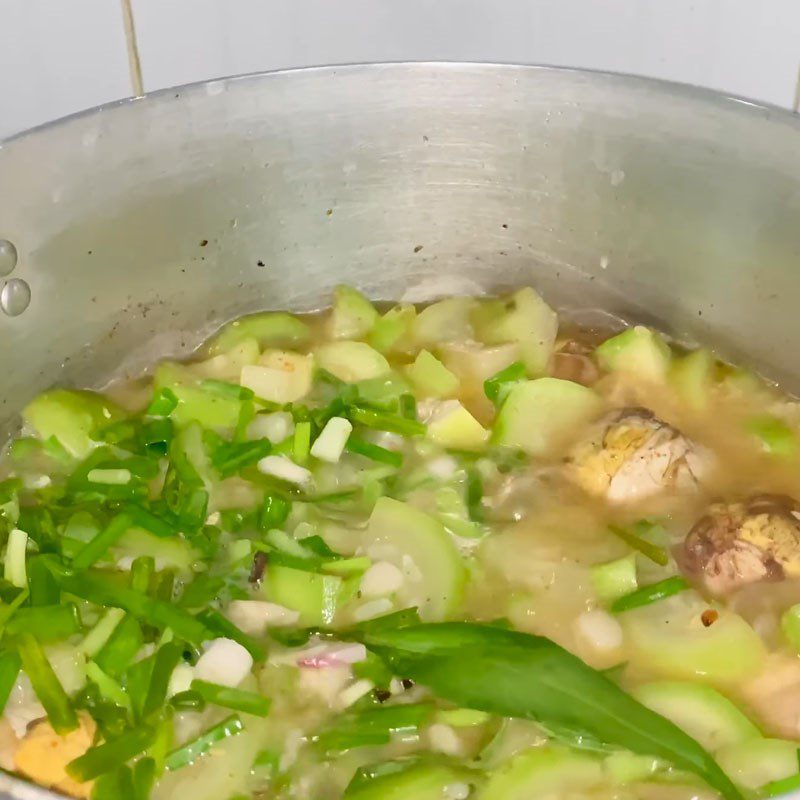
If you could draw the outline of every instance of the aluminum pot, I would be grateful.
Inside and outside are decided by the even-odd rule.
[[[0,306],[19,315],[0,314],[0,420],[9,430],[23,402],[52,384],[93,385],[140,370],[158,356],[188,354],[213,328],[236,315],[267,308],[315,309],[337,282],[353,283],[375,298],[423,300],[450,293],[492,292],[531,282],[559,308],[598,310],[657,325],[682,340],[710,342],[724,356],[750,363],[791,390],[800,388],[800,363],[793,348],[800,338],[800,121],[790,113],[713,93],[639,78],[541,67],[459,64],[393,64],[312,69],[232,78],[164,91],[87,112],[20,135],[0,145],[0,239],[13,243],[18,261],[0,295]],[[53,796],[1,774],[1,797],[34,799]],[[6,274],[14,260],[9,244],[0,245],[0,273]]]

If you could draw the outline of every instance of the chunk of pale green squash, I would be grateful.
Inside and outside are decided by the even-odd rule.
[[[368,343],[382,354],[412,352],[417,348],[411,337],[411,330],[417,315],[415,307],[410,304],[400,304],[393,307],[375,321],[368,335]]]
[[[480,796],[481,800],[528,800],[539,797],[569,797],[583,790],[602,785],[605,778],[602,760],[594,755],[549,745],[530,749],[519,754],[491,774]]]
[[[36,432],[44,440],[54,437],[71,455],[80,458],[85,457],[94,446],[93,436],[99,429],[124,417],[124,412],[111,401],[94,392],[62,389],[54,389],[40,395],[30,402],[23,411],[23,418]]]
[[[645,380],[655,383],[662,383],[667,377],[671,360],[671,350],[660,334],[644,326],[634,326],[609,339],[596,348],[595,352],[598,363],[603,370],[610,372],[619,372],[628,374],[639,380]]]
[[[711,627],[703,625],[700,616],[709,605],[694,591],[686,591],[644,607],[626,612],[620,616],[629,649],[629,662],[632,667],[644,673],[671,679],[694,680],[724,687],[756,674],[764,664],[765,648],[759,636],[742,617],[724,608],[717,608],[719,616]]]
[[[453,617],[461,603],[466,577],[465,565],[455,545],[443,526],[438,520],[407,504],[387,497],[377,499],[362,541],[364,552],[371,557],[392,562],[404,573],[404,584],[396,593],[403,606],[417,606],[423,621],[438,621]]]
[[[319,366],[347,383],[354,383],[380,377],[391,372],[390,365],[384,356],[364,342],[352,341],[341,341],[324,344],[315,350],[315,356]]]
[[[644,705],[673,722],[712,753],[723,747],[759,738],[761,733],[754,723],[730,700],[711,686],[687,681],[660,681],[640,685],[632,691],[633,696]]]
[[[495,421],[492,440],[494,444],[522,449],[530,455],[540,457],[554,455],[580,433],[581,428],[599,414],[603,406],[602,400],[594,391],[577,383],[549,377],[519,383],[511,389]]]
[[[226,352],[246,338],[254,338],[260,347],[296,348],[307,343],[310,338],[310,330],[307,324],[293,315],[283,312],[266,312],[240,318],[226,325],[211,341],[207,347],[207,352],[211,356]]]
[[[558,320],[556,312],[530,287],[524,287],[507,298],[482,304],[473,316],[478,339],[486,344],[494,345],[512,342],[518,343],[521,358],[525,364],[529,375],[533,377],[544,374],[553,349],[558,329]]]
[[[432,354],[426,350],[421,350],[414,362],[406,368],[406,373],[417,394],[422,397],[443,398],[455,395],[458,391],[460,383],[458,378]]]
[[[476,303],[475,298],[463,297],[452,297],[433,303],[420,311],[413,322],[411,332],[414,339],[420,347],[432,347],[447,342],[467,340],[473,338],[473,332],[470,320],[470,314]]]
[[[327,332],[329,337],[333,339],[361,339],[368,335],[379,316],[378,312],[369,300],[360,292],[354,288],[339,284],[334,290],[333,308],[327,321]]]

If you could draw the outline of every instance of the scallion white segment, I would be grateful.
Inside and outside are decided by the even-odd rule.
[[[10,532],[8,540],[4,566],[4,576],[7,581],[16,587],[21,588],[27,588],[26,557],[26,551],[28,539],[28,535],[25,531],[15,528]]]
[[[310,452],[313,457],[331,463],[338,463],[353,427],[349,420],[341,417],[334,417],[329,420],[320,434],[312,445]]]

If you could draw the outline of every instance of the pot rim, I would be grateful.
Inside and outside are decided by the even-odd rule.
[[[24,137],[58,128],[75,120],[106,113],[144,101],[149,102],[161,100],[170,95],[204,91],[210,86],[217,84],[226,85],[289,78],[295,74],[306,75],[334,76],[339,72],[353,73],[403,69],[408,70],[439,70],[443,72],[482,69],[488,74],[501,71],[538,72],[545,74],[584,76],[598,82],[615,81],[633,87],[649,87],[660,94],[677,96],[724,108],[771,117],[772,121],[792,125],[800,131],[800,113],[777,105],[718,90],[666,79],[608,70],[541,64],[527,64],[512,62],[481,61],[433,60],[405,61],[400,60],[381,62],[358,62],[286,68],[242,73],[170,86],[137,95],[113,100],[48,121],[0,139],[0,149]]]

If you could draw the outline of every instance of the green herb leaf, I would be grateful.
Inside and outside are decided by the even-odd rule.
[[[269,439],[261,439],[252,441],[224,443],[216,448],[212,456],[212,464],[222,478],[230,477],[249,465],[254,464],[271,452],[272,447]]]
[[[11,636],[29,633],[40,642],[51,642],[66,638],[80,631],[80,622],[76,608],[73,604],[29,607],[19,609],[6,625],[6,633]]]
[[[642,587],[615,600],[611,606],[611,612],[619,613],[650,604],[691,588],[689,584],[683,577],[673,576],[658,582]]]
[[[503,716],[523,718],[582,732],[602,742],[628,749],[636,753],[657,756],[699,776],[728,800],[742,800],[741,794],[713,759],[699,744],[671,722],[643,706],[605,677],[553,642],[545,638],[473,623],[438,623],[394,629],[370,630],[359,637],[388,662],[395,673],[410,677],[443,698],[460,706]]]
[[[169,388],[161,388],[154,396],[146,411],[147,416],[162,417],[167,417],[178,406],[178,399],[175,393]]]
[[[355,747],[381,745],[389,743],[393,734],[416,731],[423,722],[433,711],[433,706],[429,704],[403,704],[369,709],[361,712],[346,714],[337,718],[332,726],[318,736],[317,743],[325,752],[334,752],[348,750]]]

